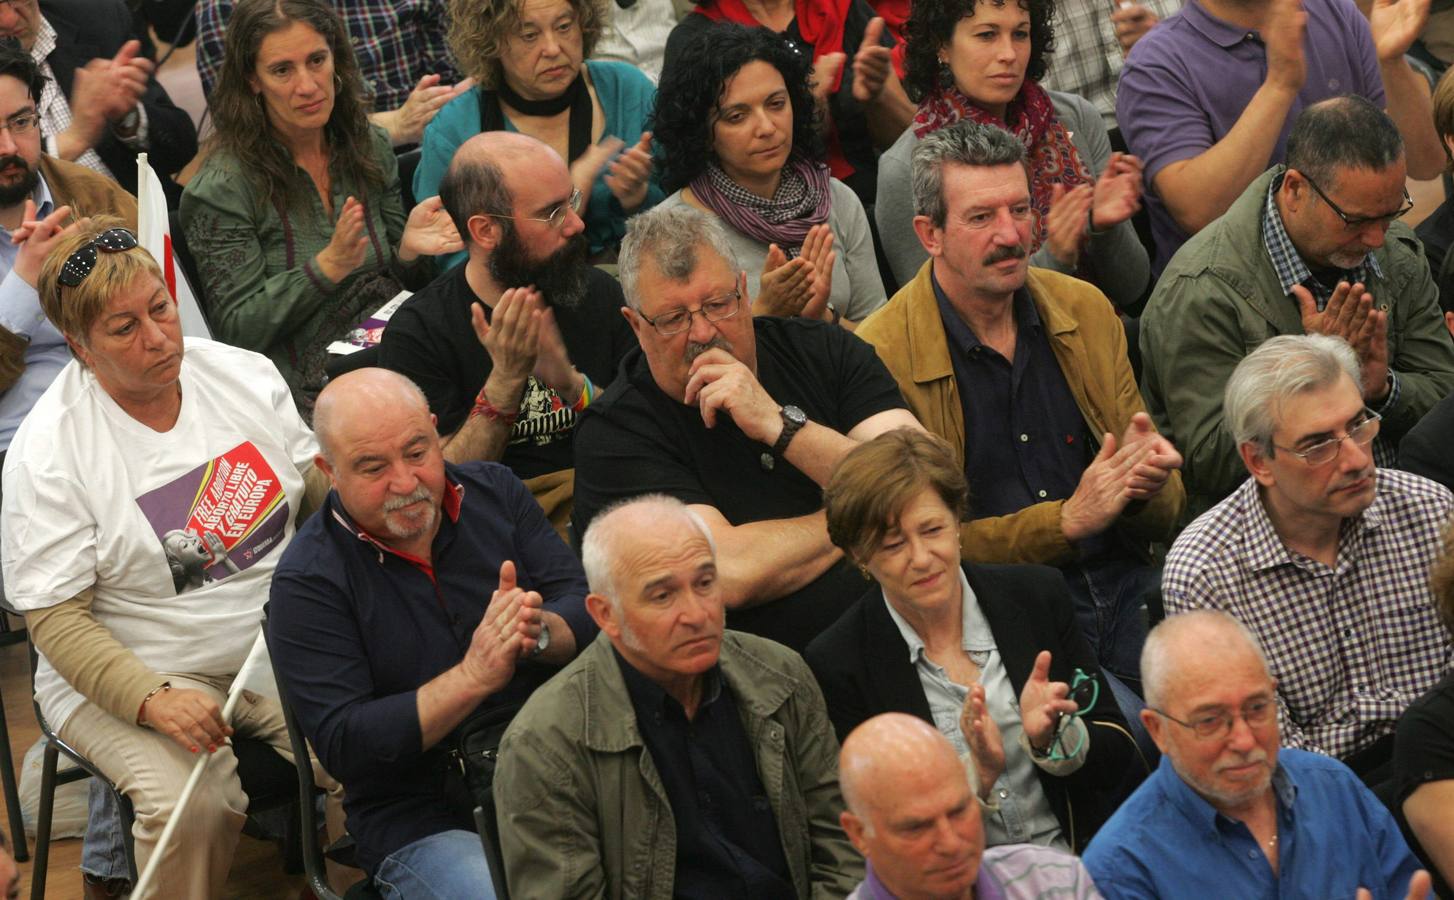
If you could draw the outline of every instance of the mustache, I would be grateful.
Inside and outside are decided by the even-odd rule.
[[[28,171],[31,167],[29,163],[23,158],[17,155],[8,155],[0,156],[0,170],[13,165]]]
[[[1018,259],[1026,257],[1026,251],[1022,244],[1013,245],[1000,247],[991,252],[984,260],[984,265],[992,265],[1008,259]]]
[[[383,512],[392,512],[421,501],[428,500],[431,496],[426,486],[420,485],[416,490],[403,497],[392,497],[384,501]]]
[[[1242,766],[1253,763],[1265,764],[1268,760],[1268,756],[1265,751],[1259,748],[1254,748],[1231,763],[1217,766],[1216,771],[1220,772],[1230,768]]]
[[[688,342],[685,352],[685,360],[689,366],[701,355],[711,349],[722,349],[730,353],[733,351],[733,344],[720,335],[716,335],[706,343]]]

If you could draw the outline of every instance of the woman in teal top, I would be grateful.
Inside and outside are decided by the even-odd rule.
[[[451,0],[449,40],[463,70],[473,77],[479,86],[447,103],[426,129],[414,182],[415,196],[434,195],[456,149],[467,139],[483,131],[503,129],[525,133],[554,148],[569,165],[574,186],[581,191],[587,239],[595,261],[613,261],[628,216],[653,206],[664,197],[651,166],[650,135],[645,130],[656,92],[650,80],[631,66],[618,62],[586,61],[602,28],[598,0],[509,0],[502,2]]]
[[[328,344],[344,335],[405,285],[422,286],[432,274],[431,255],[460,249],[458,236],[436,197],[420,204],[404,218],[397,165],[386,131],[368,124],[360,79],[344,25],[325,0],[241,0],[229,20],[223,68],[210,102],[217,130],[201,170],[183,191],[181,221],[204,284],[205,303],[216,338],[269,356],[283,374],[304,417],[311,417],[312,402],[322,385]]]

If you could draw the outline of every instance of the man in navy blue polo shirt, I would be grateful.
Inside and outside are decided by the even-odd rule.
[[[319,396],[314,422],[322,454],[316,460],[335,487],[318,514],[300,528],[273,578],[269,626],[271,650],[303,729],[326,769],[345,786],[347,825],[358,846],[360,861],[382,889],[404,896],[491,898],[490,876],[467,810],[451,802],[445,790],[446,738],[475,709],[519,704],[598,631],[585,609],[586,580],[578,561],[553,530],[526,488],[509,469],[494,463],[447,465],[425,396],[406,377],[381,369],[362,369],[334,380]]]

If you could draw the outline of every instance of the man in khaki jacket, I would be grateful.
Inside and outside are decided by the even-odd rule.
[[[843,806],[837,778],[837,744],[814,676],[797,654],[773,641],[724,629],[723,586],[711,532],[702,517],[675,498],[655,494],[610,507],[593,519],[581,546],[590,589],[586,605],[602,632],[583,653],[531,696],[503,739],[494,786],[510,893],[513,898],[599,897],[656,900],[693,896],[822,899],[845,897],[863,877],[863,865],[838,823]]]
[[[1060,567],[1076,601],[1079,623],[1104,667],[1134,682],[1145,627],[1141,609],[1160,578],[1147,552],[1152,542],[1169,540],[1184,503],[1177,449],[1156,433],[1145,411],[1128,362],[1124,330],[1107,298],[1091,285],[1053,272],[1030,269],[1030,201],[1021,143],[1004,131],[966,123],[939,132],[921,142],[913,158],[915,229],[931,258],[910,283],[860,326],[858,335],[875,346],[921,424],[951,442],[970,482],[971,519],[960,529],[964,558],[987,563],[1041,563]]]

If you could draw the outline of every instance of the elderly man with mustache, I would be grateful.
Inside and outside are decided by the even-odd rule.
[[[1428,580],[1454,501],[1449,489],[1414,474],[1375,466],[1373,449],[1383,421],[1361,390],[1359,356],[1345,341],[1326,335],[1282,335],[1265,341],[1239,363],[1226,383],[1223,404],[1225,425],[1251,477],[1223,501],[1195,520],[1178,538],[1166,558],[1163,597],[1169,614],[1203,607],[1228,611],[1258,636],[1277,681],[1278,716],[1284,745],[1321,752],[1343,760],[1372,787],[1390,779],[1393,731],[1405,708],[1449,672],[1454,649],[1436,614]]]
[[[1203,610],[1171,617],[1150,632],[1141,661],[1148,706],[1141,716],[1163,754],[1159,768],[1099,831],[1082,859],[1101,893],[1111,900],[1180,896],[1369,898],[1429,897],[1430,880],[1408,848],[1392,816],[1344,764],[1316,753],[1280,746],[1277,693],[1280,687],[1253,633],[1226,612]]]
[[[729,627],[774,639],[799,651],[867,588],[864,578],[828,540],[820,490],[837,462],[857,443],[898,427],[917,427],[889,374],[867,346],[843,329],[815,321],[752,315],[746,280],[720,224],[694,207],[657,208],[629,220],[618,269],[627,305],[623,311],[641,346],[627,354],[609,392],[584,410],[576,436],[575,532],[580,536],[597,513],[614,502],[645,493],[664,493],[689,504],[708,524],[717,543]]]
[[[471,816],[474,799],[449,789],[446,778],[455,727],[473,714],[518,706],[598,631],[585,610],[585,573],[519,479],[500,463],[448,464],[423,392],[402,375],[383,369],[359,369],[334,380],[320,393],[313,418],[321,453],[315,462],[334,484],[323,508],[299,529],[272,578],[269,647],[301,726],[324,767],[344,785],[348,830],[357,843],[360,863],[389,896],[492,897],[490,876]]]
[[[911,410],[926,427],[949,442],[970,483],[971,510],[960,530],[963,559],[980,563],[1037,563],[1059,567],[1076,603],[1078,622],[1101,665],[1123,681],[1135,682],[1145,627],[1141,608],[1159,580],[1148,548],[1170,537],[1184,504],[1179,451],[1155,431],[1135,386],[1123,328],[1106,296],[1088,283],[1027,264],[1032,215],[1023,144],[1003,130],[966,122],[929,134],[916,147],[912,161],[916,234],[930,256],[915,278],[861,325],[858,335],[873,345],[899,384]],[[1136,701],[1113,682],[1128,719],[1135,720]]]

